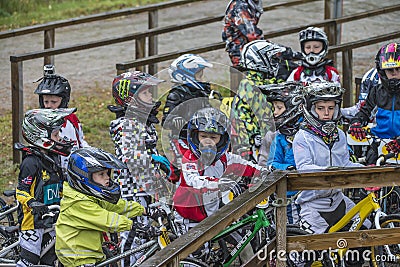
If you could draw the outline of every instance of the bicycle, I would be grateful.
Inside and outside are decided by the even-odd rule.
[[[361,146],[365,148],[375,142],[379,142],[378,151],[379,157],[376,163],[377,167],[384,163],[394,164],[398,164],[400,159],[400,154],[389,153],[386,144],[393,140],[389,139],[382,139],[372,134],[370,130],[371,125],[369,124],[368,126],[364,127],[367,134],[366,138],[360,141],[356,139],[349,134],[347,136],[347,140],[349,145],[356,146]],[[389,214],[400,213],[400,190],[397,186],[395,187],[383,187],[380,189],[378,194],[381,201],[380,204],[384,213]],[[352,199],[356,203],[362,199],[366,197],[367,193],[364,189],[354,189],[352,188],[344,190],[345,195]]]
[[[379,188],[372,188],[368,192],[367,196],[360,201],[337,222],[329,228],[328,233],[338,232],[349,227],[348,231],[359,231],[368,217],[372,218],[372,225],[376,229],[400,227],[400,214],[394,214],[388,215],[382,211],[382,210],[378,196],[374,190],[379,190]],[[395,245],[386,245],[374,247],[370,247],[372,256],[371,259],[365,259],[374,267],[386,267],[399,266],[400,262],[400,244]],[[348,260],[347,246],[336,250],[333,255],[323,254],[324,258],[321,262],[322,266],[327,267],[342,267],[346,266],[346,260]],[[385,156],[381,156],[378,160],[378,165],[387,158],[393,156],[389,154]],[[361,260],[360,255],[356,253],[357,257],[357,262]],[[379,261],[384,258],[384,259],[390,259],[386,261]],[[388,197],[386,195],[382,197]],[[354,256],[354,253],[350,255]]]
[[[135,227],[131,227],[137,232],[135,234],[141,239],[147,240],[142,244],[136,247],[123,252],[95,265],[95,267],[101,267],[106,266],[110,264],[114,264],[127,257],[134,254],[142,254],[134,263],[130,263],[130,266],[133,267],[139,266],[147,259],[157,252],[157,251],[162,249],[172,242],[170,241],[177,238],[177,232],[175,227],[173,223],[173,219],[171,211],[168,205],[164,202],[156,202],[149,205],[149,207],[157,208],[163,211],[160,216],[157,217],[157,226],[151,225],[143,225],[140,223],[136,223]],[[164,220],[167,220],[165,225]]]
[[[12,266],[16,266],[16,263],[19,259],[19,250],[20,252],[19,243],[19,238],[18,234],[19,228],[17,225],[12,232],[7,231],[7,227],[2,226],[0,229],[0,263],[8,263],[7,265],[8,267]],[[60,205],[48,205],[49,212],[43,215],[41,219],[45,219],[46,217],[50,217],[54,223],[53,227],[45,229],[44,234],[54,230],[54,224],[57,219],[60,208]],[[42,244],[41,254],[40,257],[43,257],[49,250],[55,246],[55,236],[46,242]]]
[[[193,256],[190,256],[180,261],[180,266],[183,267],[187,265],[200,267],[221,266],[225,267],[230,266],[238,261],[241,264],[240,254],[250,242],[252,242],[253,252],[258,254],[265,252],[263,249],[274,240],[276,235],[274,223],[269,220],[267,216],[274,209],[273,205],[257,205],[254,213],[232,224],[211,239],[210,242],[212,245],[207,255],[201,259]],[[286,254],[287,262],[286,260],[287,266],[295,266],[300,262],[304,263],[304,266],[311,266],[312,261],[304,261],[304,259]],[[287,225],[287,236],[304,235],[309,234],[296,225]],[[237,240],[236,244],[227,243],[223,240],[240,231],[242,232],[241,240]],[[276,260],[274,257],[269,259],[270,266],[274,266]]]
[[[4,199],[0,198],[0,226],[14,226],[18,223],[16,223],[14,213],[17,211],[19,203],[16,200],[15,194],[15,190],[7,190],[3,192],[3,195],[7,197],[11,197],[15,198],[13,204],[7,204],[7,203]]]

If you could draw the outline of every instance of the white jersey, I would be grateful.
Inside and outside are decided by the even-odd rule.
[[[72,149],[72,151],[74,151],[80,148],[87,147],[89,147],[89,144],[85,141],[83,132],[81,124],[77,119],[74,127],[74,125],[71,121],[67,119],[69,117],[67,117],[64,124],[61,129],[60,132],[60,137],[62,138],[66,138],[70,141],[74,141],[75,143]],[[68,169],[67,168],[68,161],[68,157],[61,156],[61,165],[64,170]],[[70,114],[73,115],[75,114]]]

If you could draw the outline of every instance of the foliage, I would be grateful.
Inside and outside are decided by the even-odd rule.
[[[32,25],[40,24],[52,21],[65,19],[98,13],[150,4],[154,3],[163,2],[162,0],[0,0],[0,31],[9,30]]]

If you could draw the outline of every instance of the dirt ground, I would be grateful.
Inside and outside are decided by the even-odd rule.
[[[134,41],[85,50],[55,56],[56,72],[68,78],[73,89],[72,96],[76,94],[92,94],[99,91],[95,88],[109,88],[112,80],[116,73],[115,64],[133,59],[134,55]],[[101,39],[121,36],[146,29],[147,25],[147,15],[143,14],[99,22],[90,23],[64,28],[56,29],[56,47],[78,44]],[[41,50],[43,46],[43,33],[35,33],[27,35],[0,40],[0,98],[2,102],[0,109],[0,115],[11,110],[10,56]],[[295,25],[308,24],[323,20],[323,1],[317,2],[284,9],[269,11],[263,14],[259,26],[266,32]],[[159,54],[221,41],[222,22],[210,24],[159,36]],[[342,31],[342,43],[353,41],[397,30],[400,22],[400,15],[397,12],[344,24]],[[159,26],[164,26],[223,13],[228,1],[212,0],[201,3],[193,3],[182,7],[163,10],[159,12]],[[43,59],[37,59],[23,62],[24,104],[25,108],[37,106],[37,97],[32,93],[37,85],[35,81],[42,76]],[[353,50],[354,62],[354,71],[353,76],[360,76],[373,65],[373,58],[381,43]],[[344,0],[343,14],[347,15],[390,5],[397,4],[397,0]],[[201,55],[210,61],[222,64],[229,65],[229,60],[225,51],[221,50]],[[297,33],[283,37],[270,39],[273,41],[290,46],[295,50],[299,50]],[[168,61],[158,64],[159,71],[165,69],[172,62]],[[264,5],[273,2],[264,0]],[[342,59],[338,56],[338,63]]]

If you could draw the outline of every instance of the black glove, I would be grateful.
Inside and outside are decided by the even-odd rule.
[[[147,207],[146,210],[146,216],[150,217],[151,218],[155,221],[158,221],[158,218],[161,217],[161,218],[166,215],[164,210],[157,208],[151,207]]]
[[[175,128],[179,130],[181,130],[186,123],[186,120],[184,118],[180,117],[176,117],[172,119],[172,122]]]
[[[399,137],[395,139],[386,144],[387,150],[388,152],[397,154],[398,153],[400,152],[400,137]]]
[[[292,165],[291,165],[286,168],[286,169],[290,171],[292,170],[296,170],[296,167]]]
[[[36,201],[33,201],[33,202],[29,204],[29,206],[32,210],[32,214],[36,217],[34,218],[42,218],[43,215],[49,212],[49,211],[48,207],[44,204],[40,202]]]
[[[362,126],[360,122],[355,122],[351,124],[349,128],[349,133],[356,138],[361,141],[362,140],[365,138],[366,138],[366,133]]]
[[[221,192],[231,191],[234,195],[235,197],[241,194],[243,190],[242,189],[240,185],[237,182],[230,179],[224,178],[220,178],[218,181],[218,187]]]

